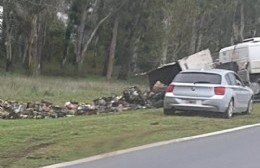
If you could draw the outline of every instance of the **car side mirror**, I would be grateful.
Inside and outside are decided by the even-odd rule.
[[[246,81],[244,82],[245,86],[249,86],[248,87],[250,86],[250,82],[248,81]]]
[[[237,81],[236,84],[238,86],[242,86],[241,82]]]

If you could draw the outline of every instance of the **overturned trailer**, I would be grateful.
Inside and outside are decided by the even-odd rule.
[[[156,69],[149,72],[147,72],[149,83],[149,84],[151,91],[153,87],[157,81],[159,81],[165,85],[169,85],[172,81],[175,76],[181,71],[181,68],[178,63],[174,62],[172,63],[166,64]]]
[[[150,90],[154,86],[157,81],[159,81],[165,85],[169,85],[172,81],[173,79],[180,71],[190,69],[208,69],[213,68],[213,60],[210,53],[209,49],[205,49],[207,50],[204,50],[179,60],[177,62],[173,62],[168,64],[166,64],[151,71],[146,73],[148,75]]]

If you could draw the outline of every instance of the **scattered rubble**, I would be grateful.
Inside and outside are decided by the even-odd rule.
[[[104,97],[93,100],[92,104],[83,103],[75,102],[67,102],[62,106],[58,106],[46,101],[36,102],[21,103],[13,101],[6,101],[0,99],[0,119],[35,119],[56,118],[76,116],[83,115],[91,115],[103,113],[114,112],[120,112],[128,110],[132,110],[150,108],[154,107],[158,108],[163,106],[164,90],[166,89],[162,89],[163,85],[159,84],[159,85],[154,87],[158,87],[152,91],[146,92],[142,92],[138,87],[134,86],[124,90],[121,96]]]

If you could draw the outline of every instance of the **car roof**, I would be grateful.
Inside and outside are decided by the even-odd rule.
[[[185,70],[180,72],[183,73],[188,72],[203,73],[212,73],[222,75],[224,75],[228,73],[233,72],[234,74],[234,71],[221,69],[205,69],[207,70],[202,69],[200,70]]]

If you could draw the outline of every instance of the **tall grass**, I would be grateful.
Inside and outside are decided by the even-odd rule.
[[[72,78],[52,77],[47,77],[31,78],[24,76],[18,76],[9,75],[5,76],[0,76],[0,98],[5,100],[26,102],[29,101],[39,101],[43,100],[52,102],[56,104],[60,105],[68,101],[75,101],[80,102],[91,103],[94,99],[105,96],[120,95],[124,89],[132,85],[136,85],[136,81],[132,82],[120,81],[115,80],[107,81],[106,79],[99,77],[93,77],[77,79]],[[148,89],[147,82],[142,80],[143,84],[139,82],[138,86],[144,90]]]

